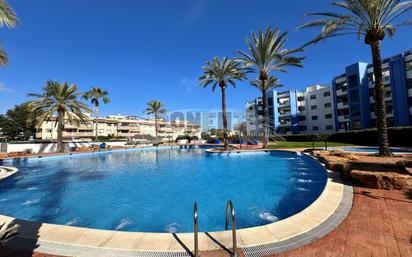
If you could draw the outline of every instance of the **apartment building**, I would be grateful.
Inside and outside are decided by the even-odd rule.
[[[338,131],[343,131],[372,128],[376,126],[375,104],[374,91],[375,81],[372,64],[359,62],[346,67],[344,73],[333,78],[331,86],[310,86],[303,92],[292,90],[282,92],[270,91],[267,98],[269,119],[272,131],[282,134],[305,134],[332,133]],[[385,91],[386,114],[388,126],[405,126],[412,125],[412,49],[386,59],[382,60],[382,69]],[[253,113],[254,105],[247,105],[248,113]],[[253,131],[254,127],[249,126],[248,131]],[[258,126],[257,119],[252,122]]]
[[[335,116],[335,122],[337,131],[342,131],[371,128],[376,127],[375,103],[374,92],[375,80],[373,72],[373,66],[370,64],[359,62],[346,67],[344,73],[334,78],[332,83],[335,94],[334,100],[336,105]],[[384,82],[385,94],[386,114],[388,126],[406,126],[412,124],[412,51],[408,51],[383,60],[382,65],[382,70]]]
[[[76,140],[74,139],[86,140],[93,139],[96,134],[96,122],[98,122],[98,135],[101,136],[111,136],[109,135],[126,139],[132,139],[138,137],[155,137],[156,133],[154,119],[145,119],[135,116],[111,115],[104,118],[97,119],[89,116],[88,120],[84,122],[77,122],[73,123],[66,119],[64,123],[63,138],[66,140]],[[188,135],[200,137],[201,134],[200,125],[195,124],[185,121],[168,122],[165,120],[158,120],[158,135],[159,139],[166,142],[175,140],[180,135]],[[57,139],[57,129],[56,118],[54,117],[51,119],[43,122],[36,130],[36,139]]]
[[[299,130],[300,134],[329,134],[335,132],[335,111],[333,97],[333,89],[331,86],[315,85],[307,88],[305,92],[300,93],[298,98],[299,118]]]
[[[335,132],[333,91],[331,86],[321,86],[317,85],[308,87],[304,92],[293,90],[279,92],[275,90],[268,91],[267,96],[267,109],[269,120],[269,125],[271,133],[284,134],[301,134],[324,133],[331,133]],[[258,122],[263,120],[263,112],[261,106],[262,102],[262,98],[258,98],[253,101],[246,104],[247,129],[249,133],[255,133],[263,130],[262,122]]]

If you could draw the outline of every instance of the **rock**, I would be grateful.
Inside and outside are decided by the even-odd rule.
[[[356,182],[362,186],[370,188],[378,189],[391,190],[395,189],[396,190],[412,190],[412,176],[408,174],[400,174],[396,172],[383,172],[371,171],[357,170],[353,170],[349,172],[352,179]]]

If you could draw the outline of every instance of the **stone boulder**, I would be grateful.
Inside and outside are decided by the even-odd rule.
[[[377,189],[391,190],[395,189],[396,190],[412,190],[412,176],[408,174],[402,174],[395,172],[385,172],[373,171],[357,170],[353,170],[349,172],[349,173],[354,183],[358,184],[365,187]]]

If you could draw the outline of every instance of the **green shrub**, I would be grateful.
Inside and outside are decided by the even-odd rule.
[[[369,146],[376,146],[378,141],[377,130],[375,129],[368,129],[364,130],[360,130],[344,132],[340,132],[333,134],[328,135],[324,134],[314,135],[282,135],[285,140],[291,142],[304,142],[321,141],[325,141],[326,139],[330,142],[336,142],[340,143],[360,145]],[[388,128],[388,136],[390,145],[396,147],[412,147],[412,127],[394,127],[392,128]]]

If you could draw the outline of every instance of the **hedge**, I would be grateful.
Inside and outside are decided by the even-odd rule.
[[[360,130],[344,132],[340,132],[333,134],[327,135],[323,134],[315,135],[282,135],[286,141],[295,142],[311,142],[312,140],[319,141],[323,141],[326,139],[330,142],[334,142],[351,144],[367,146],[376,146],[378,141],[377,130],[375,129],[369,129],[365,130]],[[412,147],[412,127],[395,127],[393,128],[388,128],[388,134],[390,146],[401,147]]]

